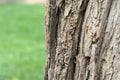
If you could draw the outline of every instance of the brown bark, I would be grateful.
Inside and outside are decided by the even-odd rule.
[[[49,0],[47,5],[46,20],[46,32],[47,52],[47,58],[45,76],[45,80],[120,80],[120,28],[120,0]]]

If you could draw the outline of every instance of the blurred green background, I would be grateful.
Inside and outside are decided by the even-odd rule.
[[[45,5],[35,4],[30,5],[28,4],[0,4],[0,80],[44,80],[44,68],[46,55],[45,50],[45,34],[44,23]]]

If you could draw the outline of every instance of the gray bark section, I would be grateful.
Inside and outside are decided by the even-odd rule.
[[[47,58],[45,76],[45,80],[120,80],[120,61],[119,63],[120,57],[120,6],[120,0],[66,0],[68,1],[62,0],[49,0],[48,2],[46,20],[46,32],[47,52]]]

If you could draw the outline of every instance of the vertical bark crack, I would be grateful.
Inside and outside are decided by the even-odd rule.
[[[77,57],[80,51],[80,45],[82,32],[82,28],[83,24],[86,11],[89,1],[90,0],[83,0],[82,3],[82,5],[80,7],[79,18],[78,23],[81,23],[77,25],[80,26],[79,31],[78,39],[77,46],[76,54],[74,58],[75,63],[74,64],[74,72],[73,79],[71,80],[75,80],[79,78],[74,77],[76,76],[76,71],[75,71],[77,67],[76,66],[76,65],[78,62],[76,58],[79,58]],[[89,62],[90,61],[90,57],[86,59],[88,60],[87,61]]]
[[[56,5],[56,0],[50,0],[48,4],[47,9],[48,9],[46,13],[46,23],[45,21],[46,25],[46,33],[47,37],[46,35],[47,47],[47,54],[48,52],[47,57],[49,58],[47,58],[45,76],[45,80],[53,80],[54,74],[55,60],[56,51],[57,41],[57,37],[59,24],[60,22],[59,21],[59,17],[61,13],[59,9],[58,11],[58,7]]]

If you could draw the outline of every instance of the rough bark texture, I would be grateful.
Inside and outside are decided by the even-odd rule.
[[[45,76],[45,80],[120,80],[120,0],[48,0],[46,18],[46,32],[47,52],[47,58]]]

